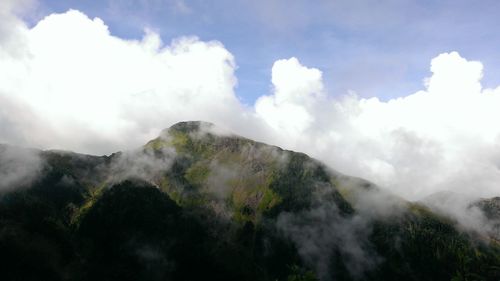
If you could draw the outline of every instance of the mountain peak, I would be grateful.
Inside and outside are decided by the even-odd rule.
[[[171,133],[173,132],[186,133],[196,132],[201,131],[205,129],[210,129],[216,127],[215,124],[209,122],[201,121],[182,121],[184,122],[180,122],[176,123],[167,129],[165,130]]]
[[[229,130],[209,122],[199,121],[184,121],[175,124],[170,127],[163,130],[158,137],[148,142],[145,146],[156,150],[166,148],[166,147],[175,148],[177,152],[182,151],[192,153],[206,148],[215,149],[227,148],[230,149],[237,149],[243,144],[251,141],[243,137],[236,135]]]
[[[225,128],[216,125],[210,122],[202,121],[182,121],[184,122],[179,122],[162,131],[160,136],[175,135],[182,134],[180,135],[198,136],[200,137],[205,135],[222,136],[226,137],[231,136],[237,136],[229,130]]]

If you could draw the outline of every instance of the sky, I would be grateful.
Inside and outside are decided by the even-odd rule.
[[[305,0],[238,0],[196,1],[182,0],[144,0],[64,1],[42,0],[38,3],[36,13],[31,17],[30,24],[51,13],[60,13],[75,8],[92,18],[99,17],[108,25],[111,33],[121,38],[141,39],[144,29],[155,30],[166,43],[179,36],[198,36],[202,41],[218,40],[236,57],[238,84],[237,95],[243,102],[251,104],[260,96],[269,92],[270,69],[275,60],[296,56],[305,64],[320,69],[324,72],[324,83],[332,95],[342,95],[352,90],[362,97],[375,96],[383,100],[400,96],[404,93],[415,92],[421,85],[421,79],[428,74],[428,61],[440,53],[455,51],[470,59],[480,60],[488,70],[483,80],[483,85],[490,86],[499,82],[500,70],[500,54],[497,47],[500,43],[499,17],[500,3],[496,1],[447,0],[443,1],[389,0],[318,0],[313,2]]]
[[[158,135],[161,130],[179,121],[190,120],[209,121],[244,136],[308,154],[319,159],[340,172],[365,178],[408,199],[415,200],[439,191],[447,190],[479,196],[500,196],[500,110],[500,70],[498,1],[314,1],[250,1],[197,1],[163,0],[96,1],[2,0],[0,4],[0,142],[45,149],[63,149],[93,154],[106,154],[139,146]]]

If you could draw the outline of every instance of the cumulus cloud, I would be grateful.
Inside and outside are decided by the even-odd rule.
[[[3,98],[22,104],[25,108],[24,112],[31,112],[35,117],[19,125],[25,144],[46,147],[61,147],[86,152],[101,153],[132,144],[136,146],[160,131],[174,120],[195,118],[220,121],[222,116],[231,115],[236,116],[240,105],[233,92],[235,82],[233,56],[218,42],[202,42],[195,38],[178,38],[165,47],[157,34],[147,31],[141,41],[123,40],[111,35],[106,25],[98,18],[91,19],[82,13],[74,10],[61,14],[49,15],[30,29],[23,28],[18,36],[25,39],[24,49],[25,55],[21,58],[12,56],[2,59],[0,66],[0,92]],[[44,134],[34,134],[28,130],[34,128],[45,128]],[[11,115],[2,117],[8,120],[16,120],[16,116]],[[2,106],[2,112],[8,110]]]
[[[6,55],[13,56],[18,56],[23,53],[25,45],[25,38],[22,33],[26,30],[26,25],[16,15],[29,8],[34,3],[29,0],[5,0],[0,3],[0,58],[5,59]]]
[[[155,32],[146,31],[142,40],[125,40],[112,35],[103,21],[73,10],[48,16],[29,28],[9,10],[3,8],[0,30],[9,32],[10,39],[0,41],[0,141],[44,148],[57,148],[97,154],[137,147],[154,137],[164,128],[182,120],[203,120],[212,122],[248,137],[307,153],[341,172],[365,178],[406,198],[415,200],[440,190],[449,190],[481,196],[491,196],[500,194],[500,127],[495,124],[500,118],[500,88],[485,89],[480,85],[484,67],[480,62],[467,60],[455,52],[441,54],[431,61],[431,75],[423,81],[423,90],[387,101],[376,98],[359,98],[354,92],[335,99],[325,90],[321,70],[304,66],[295,58],[276,61],[272,69],[272,91],[258,99],[254,106],[242,105],[234,91],[237,81],[235,74],[236,65],[234,57],[219,41],[205,42],[193,37],[178,38],[166,45]]]
[[[289,134],[295,137],[302,131],[309,127],[315,120],[315,114],[311,110],[317,102],[323,95],[323,86],[321,80],[321,72],[316,69],[310,69],[302,66],[296,58],[292,58],[288,60],[280,60],[275,63],[272,69],[272,81],[274,88],[274,95],[260,97],[257,101],[255,106],[255,110],[258,116],[262,117],[269,126],[275,130],[279,130],[283,133]]]
[[[432,76],[425,80],[425,90],[385,102],[376,98],[364,99],[352,94],[339,99],[315,97],[309,102],[288,100],[291,104],[282,105],[274,103],[274,115],[258,109],[263,103],[256,102],[257,112],[265,122],[279,131],[290,133],[288,129],[274,126],[276,118],[285,120],[286,112],[280,113],[283,108],[291,106],[299,107],[308,118],[315,121],[296,131],[296,137],[281,138],[278,142],[286,147],[305,151],[346,173],[361,176],[410,199],[416,199],[438,190],[446,189],[483,196],[490,196],[500,193],[500,176],[498,146],[500,131],[495,123],[500,117],[497,109],[500,105],[500,88],[483,90],[480,82],[482,75],[482,63],[474,61],[468,61],[455,52],[441,54],[431,61]],[[316,75],[316,84],[309,81],[310,87],[299,87],[288,90],[291,95],[298,95],[292,91],[299,89],[301,97],[309,97],[318,91],[317,83],[321,84],[321,75]],[[294,58],[288,61],[288,68],[301,69]],[[283,95],[277,91],[270,99]],[[302,75],[302,79],[306,81],[312,78]]]

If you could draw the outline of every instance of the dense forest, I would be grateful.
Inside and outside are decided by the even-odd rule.
[[[304,154],[289,151],[216,130],[212,124],[200,122],[181,122],[167,129],[157,138],[135,150],[115,153],[108,156],[92,156],[63,151],[43,151],[0,145],[0,262],[3,280],[278,280],[289,281],[312,280],[500,280],[500,242],[495,234],[461,228],[457,221],[418,203],[405,201],[364,180],[345,176]],[[475,203],[492,222],[498,222],[500,211],[498,197]]]

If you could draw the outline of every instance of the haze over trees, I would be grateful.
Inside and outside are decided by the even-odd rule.
[[[114,153],[108,156],[93,156],[64,151],[42,151],[4,145],[0,146],[0,259],[3,280],[353,280],[496,280],[500,277],[499,210],[498,197],[468,203],[467,208],[474,214],[479,213],[483,223],[479,226],[469,224],[436,208],[431,204],[406,201],[365,180],[346,176],[303,154],[243,138],[205,122],[181,122],[163,131],[161,135],[135,150]]]

